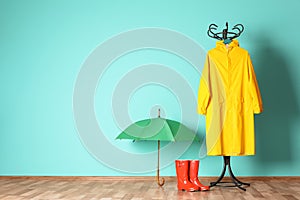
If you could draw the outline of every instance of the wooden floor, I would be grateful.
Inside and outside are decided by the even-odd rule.
[[[39,200],[48,199],[54,200],[59,199],[77,200],[82,199],[86,200],[90,199],[105,200],[117,199],[124,200],[135,200],[166,199],[170,200],[181,199],[210,199],[221,200],[225,199],[234,200],[250,200],[254,199],[289,200],[300,199],[300,178],[295,177],[289,178],[288,177],[282,178],[277,177],[272,178],[268,177],[263,178],[259,177],[255,178],[241,179],[243,181],[250,182],[251,186],[247,188],[246,192],[236,188],[212,187],[210,192],[189,192],[177,191],[176,182],[175,177],[166,177],[166,182],[163,187],[159,187],[151,176],[145,179],[139,178],[116,178],[109,177],[103,178],[71,178],[49,177],[0,177],[0,200],[6,200],[10,199],[12,200],[35,199]],[[201,182],[208,183],[215,180],[214,178],[203,178]]]

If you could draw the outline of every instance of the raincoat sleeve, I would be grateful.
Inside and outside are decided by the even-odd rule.
[[[209,58],[207,55],[206,59],[201,77],[200,79],[200,83],[198,93],[198,100],[197,111],[199,114],[206,115],[208,104],[209,106],[210,96],[209,84]]]
[[[263,111],[263,107],[262,100],[260,92],[256,78],[256,77],[253,66],[251,60],[250,56],[248,53],[248,58],[247,60],[249,80],[250,93],[253,101],[253,112],[256,114],[258,114],[262,112]]]

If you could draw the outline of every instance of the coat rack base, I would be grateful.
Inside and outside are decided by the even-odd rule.
[[[231,167],[230,160],[230,156],[223,156],[224,162],[224,164],[222,172],[220,176],[217,180],[218,181],[212,182],[210,183],[210,187],[218,186],[223,187],[236,187],[244,191],[246,191],[247,190],[243,187],[246,186],[250,186],[250,183],[246,183],[238,180],[233,173]],[[226,166],[228,169],[228,170],[231,180],[231,182],[222,182],[222,180],[224,177],[226,170]]]

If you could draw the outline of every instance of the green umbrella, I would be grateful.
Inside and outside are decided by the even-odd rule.
[[[160,108],[158,114],[158,118],[147,119],[136,122],[125,129],[122,133],[118,135],[116,139],[122,139],[143,140],[158,141],[158,154],[157,177],[157,182],[159,186],[163,186],[165,181],[163,177],[160,183],[159,176],[159,169],[160,141],[170,141],[174,142],[181,141],[199,141],[199,139],[195,133],[184,125],[179,122],[173,120],[162,118],[160,116]]]

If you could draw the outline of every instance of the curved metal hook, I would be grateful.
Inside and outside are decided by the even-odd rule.
[[[244,30],[244,26],[241,24],[237,24],[231,29],[234,30],[238,30],[238,33],[231,33],[235,35],[229,38],[233,39],[239,37]]]
[[[242,24],[236,24],[232,30],[238,29],[241,34],[244,31],[244,26]],[[239,27],[241,27],[239,28]],[[242,28],[240,29],[240,28]]]
[[[217,30],[218,26],[215,24],[211,24],[210,23],[209,28],[207,32],[208,36],[219,40],[223,40],[222,39],[219,35],[218,37],[218,33],[215,33],[211,30]]]
[[[209,28],[207,32],[209,36],[215,38],[215,32],[214,34],[212,30],[217,30],[217,27],[219,27],[215,24],[210,24]]]

